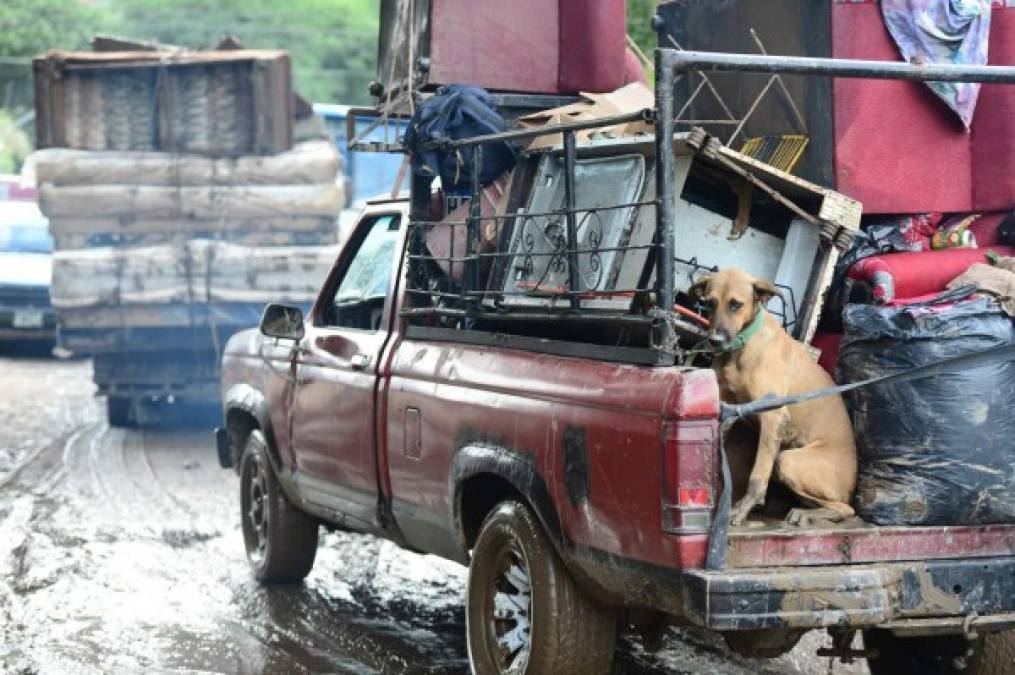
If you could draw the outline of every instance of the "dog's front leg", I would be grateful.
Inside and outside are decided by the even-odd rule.
[[[731,510],[731,525],[741,525],[752,510],[757,506],[764,504],[768,485],[772,474],[776,458],[782,443],[783,431],[788,421],[788,413],[783,409],[759,414],[760,430],[758,447],[746,494]]]

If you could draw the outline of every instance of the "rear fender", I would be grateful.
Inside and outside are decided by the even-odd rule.
[[[464,553],[470,549],[463,514],[463,486],[472,478],[482,475],[494,476],[511,485],[518,494],[532,507],[560,556],[565,557],[565,542],[562,528],[547,485],[537,469],[534,455],[493,445],[469,444],[461,447],[455,455],[450,475],[451,514],[456,540]]]

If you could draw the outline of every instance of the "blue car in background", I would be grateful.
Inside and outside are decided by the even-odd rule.
[[[348,113],[352,106],[328,104],[313,104],[314,112],[324,119],[328,130],[342,157],[348,198],[347,208],[340,217],[340,228],[343,234],[367,200],[392,191],[405,155],[398,153],[366,152],[353,152],[348,149],[347,121]],[[400,141],[408,124],[407,120],[388,119],[387,123],[372,130],[364,136],[363,141],[395,144]],[[364,118],[356,120],[356,133],[360,134],[368,128],[373,120]]]
[[[48,220],[42,215],[35,200],[3,199],[0,203],[0,340],[5,342],[18,341],[55,342],[55,318],[50,302],[50,287],[52,264],[53,241],[48,230]]]

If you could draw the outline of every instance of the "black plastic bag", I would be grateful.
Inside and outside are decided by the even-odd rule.
[[[859,454],[859,476],[855,506],[861,518],[882,525],[947,525],[1015,522],[1015,362],[1009,361],[919,380],[860,388],[847,396]],[[840,381],[850,383],[1013,342],[1012,323],[991,300],[979,298],[944,306],[881,307],[869,305],[848,305],[843,315],[845,331],[838,362]]]

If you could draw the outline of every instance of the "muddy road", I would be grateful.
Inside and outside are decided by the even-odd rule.
[[[107,427],[99,400],[93,399],[89,363],[0,356],[0,564],[0,673],[195,672],[254,673],[467,673],[463,607],[466,569],[433,557],[415,555],[369,537],[333,533],[323,537],[315,568],[303,586],[261,587],[247,571],[239,525],[237,478],[217,466],[208,430],[126,431]],[[739,658],[710,636],[673,630],[660,654],[647,655],[634,638],[623,638],[615,671],[621,675],[677,673],[829,673],[828,661],[812,656],[822,637],[814,633],[790,654],[770,662]],[[864,673],[864,666],[835,664],[834,673]]]

